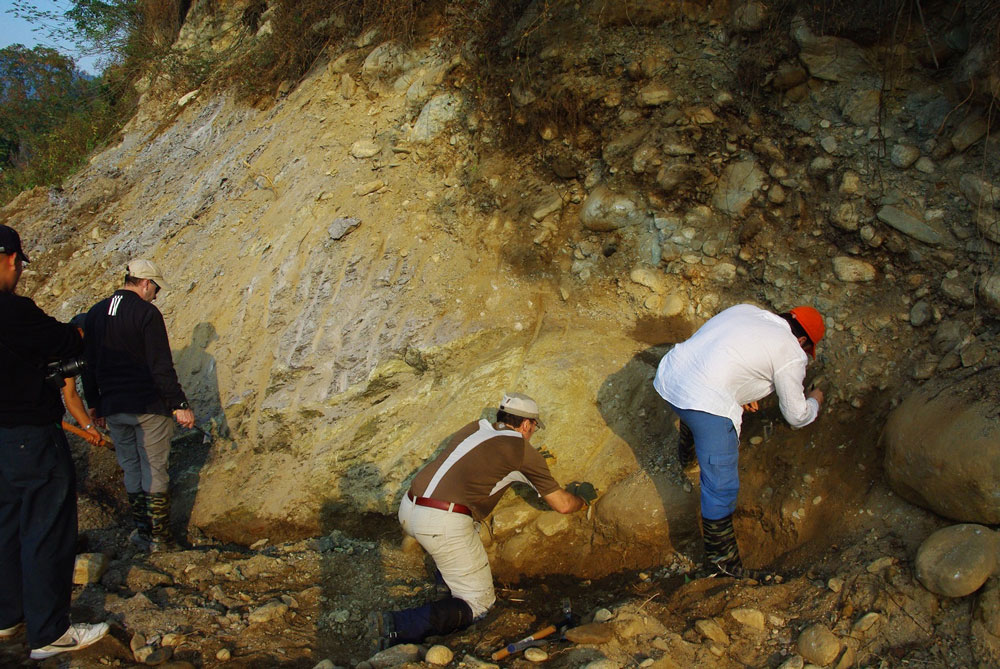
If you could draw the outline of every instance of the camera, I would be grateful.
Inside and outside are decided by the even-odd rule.
[[[86,366],[86,360],[83,358],[69,358],[48,363],[45,368],[45,381],[58,389],[62,388],[64,384],[64,379],[76,376],[80,374]]]

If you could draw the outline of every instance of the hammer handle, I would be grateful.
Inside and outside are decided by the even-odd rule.
[[[89,441],[91,435],[87,432],[63,420],[62,425],[63,429]],[[100,446],[111,449],[112,447],[108,441],[102,437],[99,443]]]
[[[550,625],[521,640],[508,645],[504,648],[495,652],[491,656],[492,660],[497,661],[505,658],[512,654],[519,652],[528,646],[532,642],[548,636],[558,631],[554,625]]]

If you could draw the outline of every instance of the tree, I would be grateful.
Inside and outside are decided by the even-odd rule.
[[[44,134],[60,123],[84,95],[86,83],[76,70],[72,60],[52,49],[39,46],[29,49],[19,44],[0,49],[0,146],[3,152],[0,156],[0,167],[7,169],[30,152],[32,139]]]

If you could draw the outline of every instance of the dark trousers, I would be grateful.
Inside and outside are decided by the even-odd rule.
[[[38,648],[57,640],[68,628],[77,532],[77,511],[74,468],[65,435],[58,425],[0,427],[0,629],[12,626],[24,619],[29,647]]]

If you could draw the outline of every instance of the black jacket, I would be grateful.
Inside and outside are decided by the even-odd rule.
[[[117,413],[171,415],[172,411],[187,401],[176,376],[163,317],[157,308],[130,290],[118,290],[110,297],[94,305],[87,314],[85,323],[87,368],[83,375],[84,392],[89,406],[97,408],[99,416],[105,417]]]
[[[44,367],[46,363],[80,355],[83,350],[83,342],[76,328],[59,322],[46,314],[29,298],[10,293],[0,293],[0,368],[3,378],[0,388],[0,427],[59,424],[65,411],[57,386],[45,382]]]

